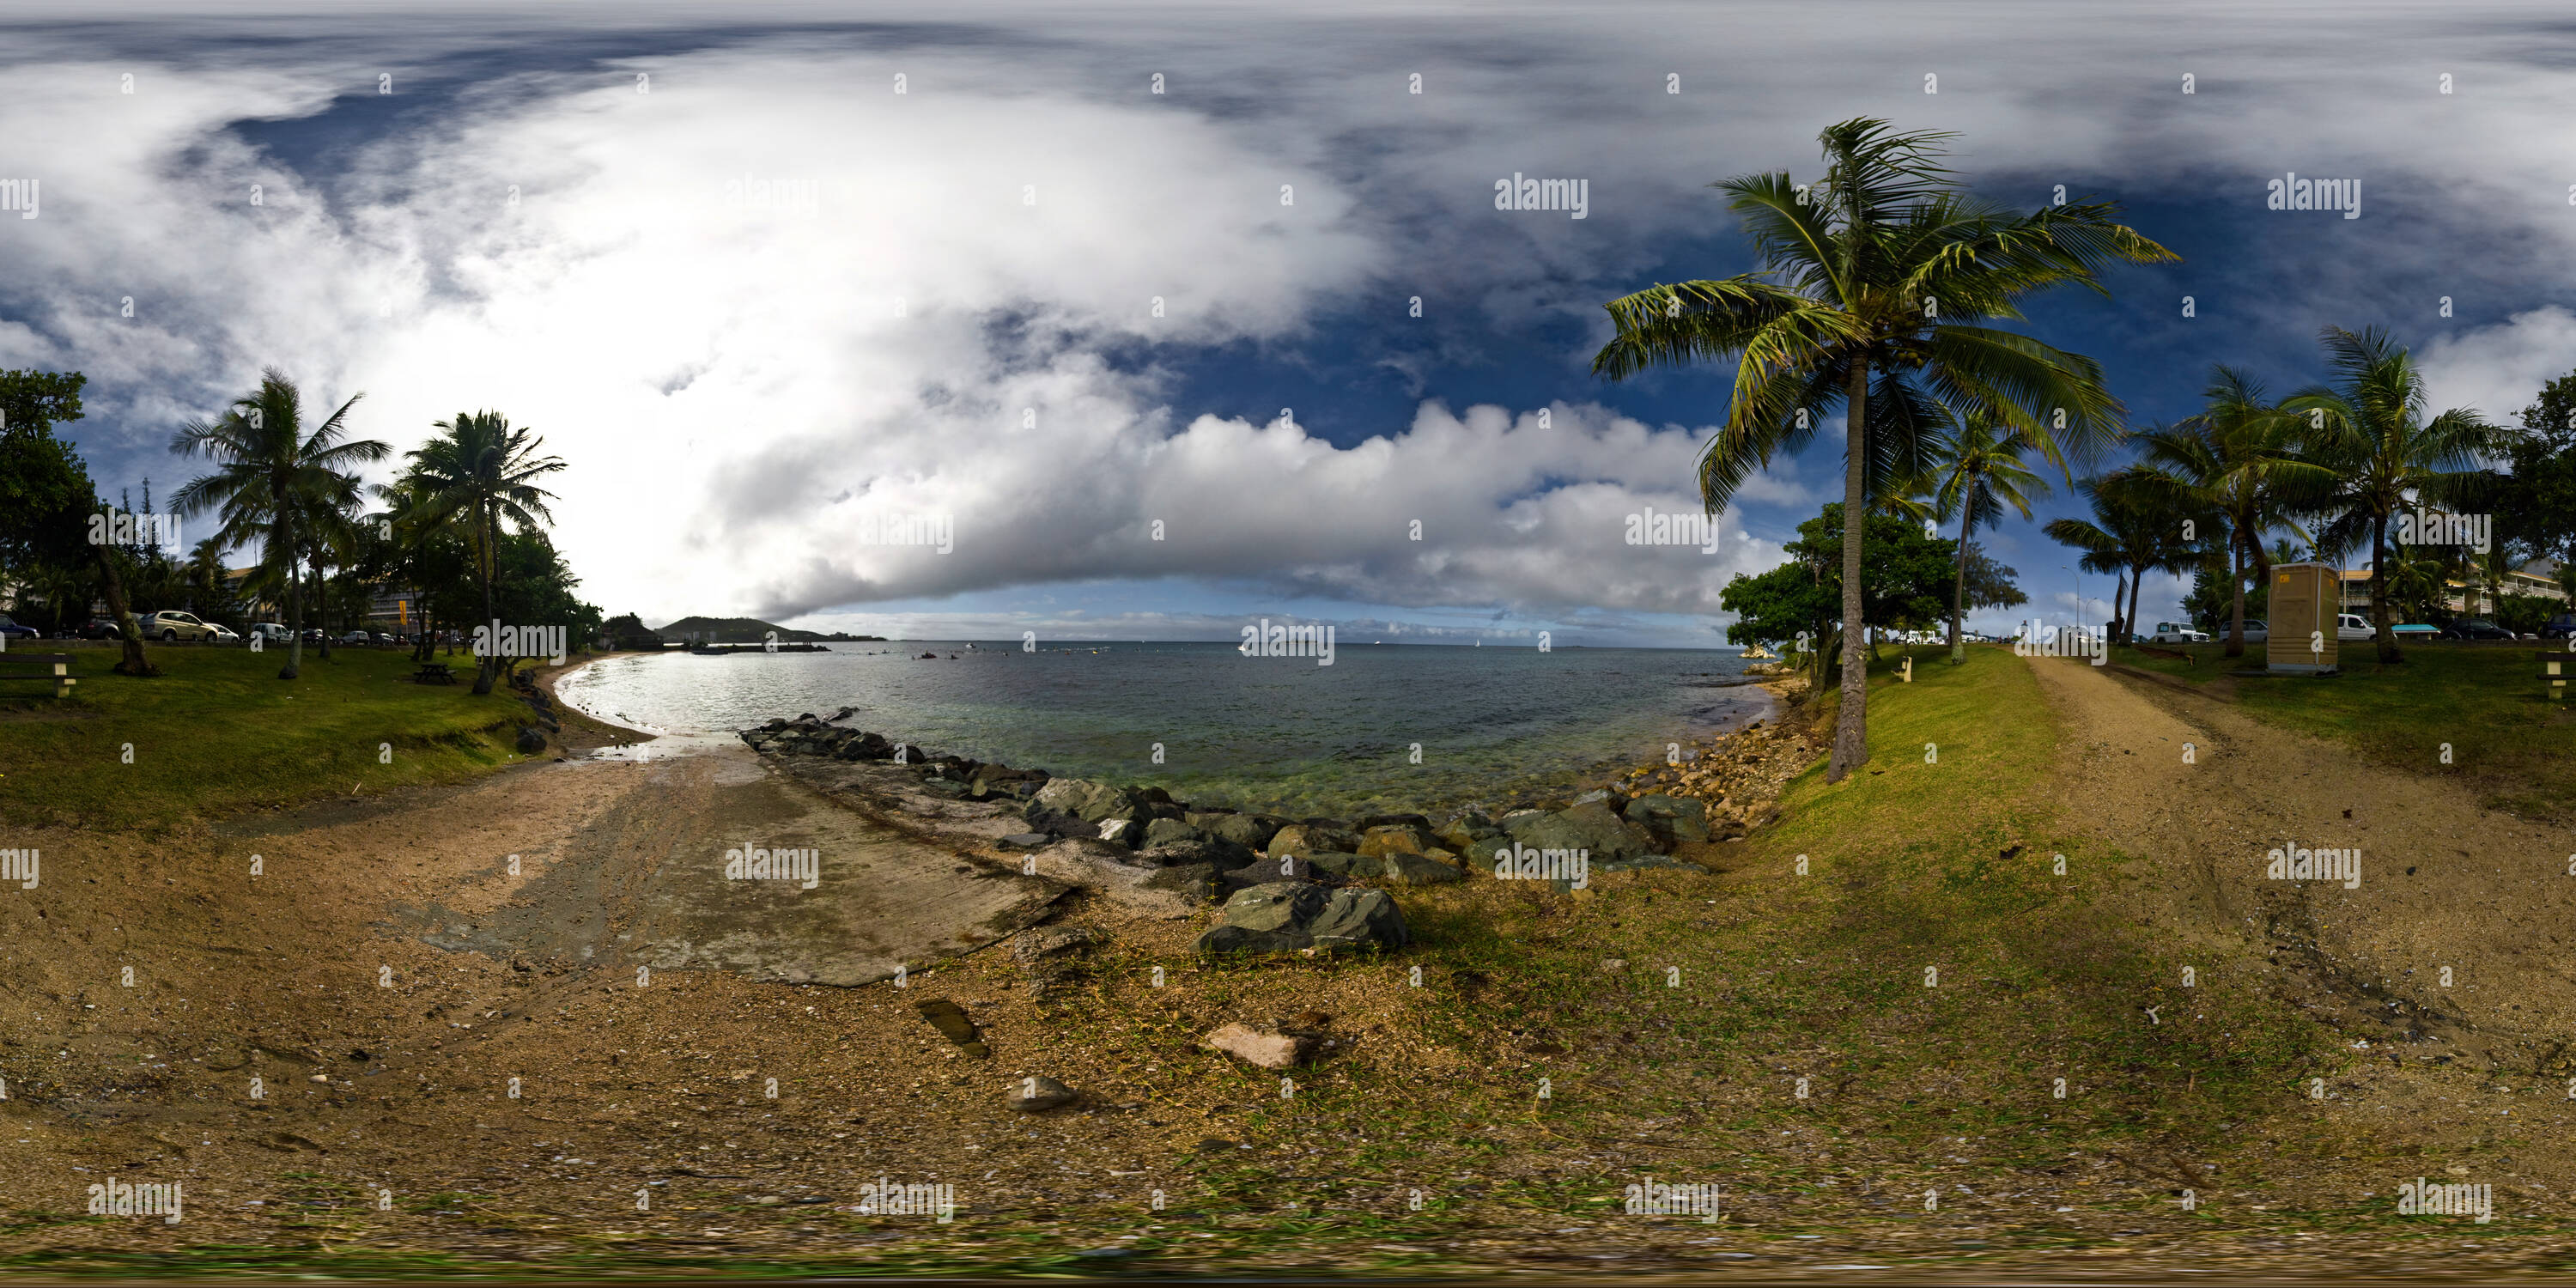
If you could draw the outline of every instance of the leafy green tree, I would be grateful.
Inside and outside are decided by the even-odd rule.
[[[2500,541],[2509,535],[2525,543],[2534,556],[2552,557],[2565,565],[2576,565],[2576,372],[2552,380],[2521,413],[2522,434],[2513,439],[2507,454],[2510,474],[2495,494],[2496,536]]]
[[[1844,548],[1842,503],[1829,503],[1818,517],[1800,524],[1798,537],[1783,547],[1790,560],[1762,574],[1740,574],[1721,590],[1720,607],[1739,616],[1726,636],[1731,643],[1784,644],[1804,634],[1812,644],[1818,682],[1824,683],[1832,651],[1825,642],[1842,627],[1844,594],[1839,553]],[[1861,586],[1861,624],[1883,628],[1921,628],[1943,620],[1955,573],[1957,542],[1926,536],[1918,525],[1890,515],[1870,514],[1866,521],[1869,542]],[[2010,571],[1988,563],[1979,568],[1981,588],[1998,597],[2009,590]],[[1858,651],[1847,651],[1839,664],[1856,665]]]
[[[1830,126],[1819,137],[1828,166],[1820,185],[1795,185],[1786,172],[1740,176],[1720,183],[1764,264],[1758,273],[1650,287],[1607,304],[1617,332],[1593,361],[1595,374],[1621,380],[1656,366],[1733,361],[1736,375],[1727,418],[1700,458],[1703,503],[1714,515],[1750,472],[1808,443],[1828,410],[1843,410],[1846,506],[1858,513],[1919,470],[1929,430],[1977,411],[2032,436],[2053,465],[2088,458],[2120,434],[2122,413],[2094,361],[1984,322],[2021,319],[2021,298],[2066,283],[2104,291],[2097,274],[2114,263],[2172,261],[2172,253],[2118,222],[2111,203],[2085,201],[2017,213],[1967,195],[1938,159],[1947,133],[1893,131],[1885,121],[1858,117]],[[1846,632],[1842,699],[1827,781],[1839,781],[1868,758],[1861,631]],[[1865,522],[1845,533],[1842,621],[1861,620]]]
[[[2176,493],[2133,469],[2081,480],[2076,489],[2087,500],[2092,519],[2069,518],[2054,519],[2041,529],[2050,539],[2082,551],[2078,564],[2084,571],[2122,576],[2128,587],[2128,605],[2114,604],[2116,643],[2129,644],[2135,635],[2144,575],[2152,571],[2187,572],[2202,561],[2195,543],[2184,540],[2186,512],[2176,508]]]
[[[536,454],[543,441],[524,428],[513,429],[500,413],[485,411],[460,415],[434,425],[444,433],[408,454],[412,462],[403,478],[417,500],[406,521],[423,528],[458,528],[473,551],[483,586],[483,621],[494,618],[498,550],[506,524],[526,533],[552,520],[545,504],[553,495],[536,485],[536,480],[567,467],[560,458]],[[497,674],[492,659],[487,657],[478,666],[474,693],[489,694]]]
[[[2202,411],[2172,426],[2140,435],[2147,480],[2172,492],[2172,504],[2195,530],[2188,539],[2203,540],[2198,528],[2215,520],[2224,546],[2233,599],[2224,656],[2242,657],[2248,571],[2257,586],[2268,586],[2270,562],[2262,541],[2269,531],[2287,524],[2291,514],[2320,498],[2333,483],[2333,472],[2301,454],[2297,419],[2265,401],[2262,384],[2224,364],[2214,367]]]
[[[353,395],[307,434],[300,389],[280,371],[270,367],[257,391],[236,400],[220,416],[190,422],[173,437],[171,449],[184,457],[204,456],[215,464],[214,471],[189,482],[169,499],[175,511],[191,514],[214,510],[222,521],[216,536],[235,549],[257,544],[261,551],[253,581],[257,591],[282,591],[288,605],[289,653],[278,679],[295,680],[300,672],[307,563],[316,567],[337,520],[355,507],[360,486],[349,469],[385,458],[392,449],[380,440],[345,440],[347,412],[364,395]]]
[[[2403,661],[2388,610],[2388,519],[2417,498],[2453,507],[2476,498],[2487,461],[2506,452],[2511,437],[2469,408],[2454,408],[2425,419],[2426,397],[2421,374],[2408,352],[2376,327],[2359,333],[2328,326],[2321,335],[2337,380],[2302,390],[2281,406],[2305,418],[2310,457],[2334,476],[2332,491],[2315,506],[2327,519],[2316,540],[2320,549],[2349,550],[2367,539],[2372,561],[2371,593],[2375,639],[2382,664]]]
[[[14,370],[0,373],[0,558],[13,573],[44,563],[62,567],[91,563],[124,645],[116,672],[141,678],[160,674],[146,656],[142,635],[131,609],[116,546],[93,521],[102,512],[94,487],[78,454],[51,433],[54,424],[83,418],[81,373]]]

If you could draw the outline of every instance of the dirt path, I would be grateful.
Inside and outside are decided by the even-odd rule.
[[[2370,766],[2341,746],[2263,724],[2224,701],[2071,662],[2034,659],[2032,666],[2063,727],[2058,805],[2135,863],[2122,901],[2165,952],[2190,960],[2249,963],[2247,983],[2277,991],[2342,1033],[2355,1061],[2315,1110],[2354,1142],[2354,1154],[2432,1155],[2496,1181],[2500,1212],[2507,1192],[2563,1194],[2576,1182],[2576,1159],[2564,1137],[2576,1051],[2576,985],[2566,948],[2576,929],[2576,879],[2568,874],[2576,842],[2561,832],[2479,807],[2471,794],[2440,781]],[[2359,884],[2267,878],[2268,851],[2290,845],[2361,851]],[[2353,1158],[2347,1185],[2385,1192],[2396,1180],[2385,1164]]]

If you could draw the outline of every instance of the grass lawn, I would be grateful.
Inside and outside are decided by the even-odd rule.
[[[71,653],[77,685],[68,701],[29,696],[34,685],[13,685],[0,714],[0,816],[20,825],[62,825],[93,829],[154,829],[258,807],[288,806],[323,796],[463,778],[518,758],[510,746],[529,709],[505,691],[474,698],[469,677],[452,686],[415,686],[407,649],[336,649],[328,662],[307,648],[299,680],[278,681],[283,653],[188,645],[151,647],[150,656],[165,674],[149,680],[115,675],[116,647],[46,640],[11,652]]]
[[[2489,806],[2547,820],[2576,820],[2576,701],[2545,699],[2538,675],[2537,642],[2474,644],[2444,641],[2409,645],[2402,663],[2382,666],[2367,643],[2341,645],[2341,674],[2333,677],[2232,677],[2230,671],[2261,666],[2261,645],[2249,645],[2246,658],[2226,660],[2221,643],[2187,646],[2193,663],[2118,649],[2114,661],[2206,686],[2222,680],[2236,704],[2261,719],[2316,736],[2340,740],[2374,760],[2417,773],[2457,777]],[[2567,670],[2576,675],[2576,654],[2569,654]]]
[[[1064,1039],[1230,1088],[1243,1113],[1209,1129],[1260,1151],[1206,1156],[1193,1210],[1253,1212],[1300,1200],[1305,1219],[1263,1234],[1210,1221],[1227,1240],[1383,1238],[1372,1216],[1335,1214],[1335,1196],[1354,1186],[1424,1190],[1432,1227],[1491,1225],[1497,1204],[1528,1229],[1565,1217],[1612,1217],[1623,1184],[1721,1180],[1737,1195],[1819,1195],[1848,1215],[1797,1230],[1922,1215],[1925,1190],[1987,1183],[2002,1168],[2060,1169],[2073,1149],[2230,1161],[2286,1144],[2249,1124],[2276,1115],[2298,1135],[2297,1079],[2337,1065],[2329,1036],[2260,989],[2252,966],[2202,960],[2192,992],[2147,930],[2103,915],[2095,897],[2129,876],[2124,856],[2071,842],[2039,792],[2058,744],[2053,721],[2025,664],[2002,649],[1979,648],[1957,669],[1926,646],[1907,685],[1873,667],[1872,766],[1835,787],[1814,767],[1787,794],[1782,825],[1721,848],[1722,876],[1649,872],[1569,895],[1541,883],[1481,881],[1398,894],[1417,946],[1396,960],[1219,965],[1138,959],[1109,970],[1068,1018]],[[1195,1037],[1223,1018],[1291,1014],[1308,1005],[1357,1021],[1392,1012],[1385,1056],[1300,1070],[1293,1099],[1270,1076],[1195,1049]],[[2103,1202],[2174,1214],[2171,1199],[2095,1192]],[[2261,1185],[2232,1165],[2232,1187]],[[1356,1266],[1408,1264],[1361,1254]],[[1173,985],[1145,984],[1158,963]]]

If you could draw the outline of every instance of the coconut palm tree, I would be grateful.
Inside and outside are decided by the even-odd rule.
[[[1934,433],[1930,446],[1936,503],[1943,517],[1960,515],[1958,563],[1948,641],[1953,665],[1965,663],[1961,629],[1970,542],[1976,528],[1998,526],[2008,505],[2025,520],[2032,518],[2031,499],[2048,491],[2048,482],[2025,466],[2022,457],[2039,446],[2028,432],[2002,427],[1988,416],[1972,413],[1954,428]]]
[[[2357,333],[2329,326],[2320,333],[2337,380],[2300,390],[2281,405],[2298,418],[2312,457],[2333,476],[2331,491],[2313,507],[2327,521],[2316,536],[2319,547],[2350,550],[2367,537],[2372,556],[2371,594],[2374,640],[2381,663],[2402,662],[2388,609],[2387,528],[2390,517],[2418,499],[2451,506],[2469,498],[2486,482],[2485,463],[2508,449],[2512,431],[2486,421],[2474,408],[2454,408],[2425,419],[2426,397],[2422,378],[2409,353],[2376,327]]]
[[[2042,531],[2049,538],[2083,552],[2078,562],[2084,571],[2118,575],[2126,580],[2128,602],[2123,610],[2115,590],[2115,614],[2120,624],[2116,643],[2127,645],[2134,637],[2144,576],[2150,571],[2187,572],[2203,557],[2199,549],[2181,536],[2189,513],[2175,509],[2175,494],[2133,468],[2078,481],[2076,489],[2091,509],[2093,519],[2059,518],[2044,525]]]
[[[2245,595],[2249,570],[2259,585],[2268,579],[2271,562],[2262,542],[2265,535],[2322,495],[2333,482],[2332,472],[2300,454],[2297,418],[2265,402],[2262,384],[2238,370],[2220,363],[2205,388],[2203,410],[2173,426],[2139,435],[2147,484],[2168,490],[2178,510],[2200,509],[2216,519],[2224,537],[2232,591],[2232,615],[2224,656],[2237,658],[2244,653]]]
[[[505,523],[525,532],[552,520],[545,503],[553,495],[534,484],[537,479],[567,467],[558,457],[536,455],[542,441],[525,428],[514,429],[498,412],[482,411],[435,423],[442,433],[408,454],[412,462],[401,481],[414,499],[403,519],[422,535],[444,528],[461,529],[473,552],[482,586],[485,620],[493,616],[496,548]],[[475,694],[490,693],[497,671],[497,660],[488,650],[478,661]]]
[[[2020,298],[2065,283],[2104,291],[2097,274],[2114,263],[2173,260],[2171,252],[2117,222],[2113,204],[2080,201],[2021,215],[1968,196],[1938,161],[1945,132],[1895,132],[1882,120],[1858,118],[1829,126],[1820,136],[1827,172],[1812,190],[1783,172],[1740,176],[1717,184],[1741,218],[1765,267],[1758,273],[1653,286],[1608,303],[1616,334],[1594,359],[1593,372],[1616,381],[1657,366],[1732,360],[1736,372],[1726,421],[1700,457],[1699,480],[1705,508],[1716,514],[1750,472],[1804,446],[1831,408],[1843,411],[1846,514],[1866,515],[1872,496],[1919,470],[1928,431],[1974,410],[2030,434],[2053,465],[2088,459],[2119,434],[2123,411],[2105,388],[2098,363],[1984,321],[2021,318]],[[1842,700],[1827,780],[1838,781],[1867,759],[1862,564],[1864,521],[1844,531]]]
[[[269,368],[258,391],[238,399],[220,417],[192,421],[174,436],[170,448],[182,456],[204,455],[215,463],[215,470],[184,485],[169,498],[173,508],[187,514],[215,510],[223,521],[215,537],[233,549],[257,543],[261,551],[255,582],[286,595],[290,629],[289,656],[278,678],[296,680],[300,671],[303,606],[301,563],[316,553],[332,514],[344,512],[359,491],[351,467],[384,459],[392,448],[379,440],[344,440],[347,412],[363,395],[354,395],[307,433],[299,388],[280,371]]]

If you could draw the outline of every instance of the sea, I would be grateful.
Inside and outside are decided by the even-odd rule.
[[[1303,817],[1442,810],[1568,796],[1631,764],[1665,758],[1669,745],[1729,730],[1771,713],[1770,695],[1745,682],[1741,656],[1729,651],[1339,644],[1329,667],[1310,657],[1245,657],[1234,642],[1093,642],[1024,648],[1014,641],[832,642],[828,652],[700,656],[677,652],[610,655],[571,672],[555,686],[565,702],[594,717],[657,734],[729,733],[774,718],[859,709],[846,722],[918,748],[1073,776],[1161,786],[1186,802]]]

